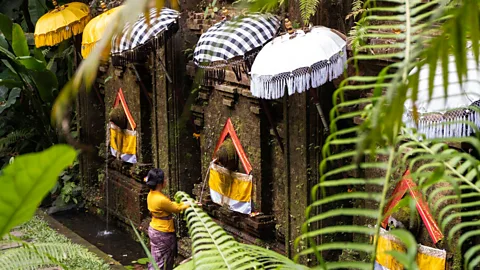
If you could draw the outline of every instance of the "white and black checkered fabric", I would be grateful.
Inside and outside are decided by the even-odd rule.
[[[144,14],[140,15],[138,20],[132,24],[127,24],[124,28],[121,34],[112,39],[111,51],[112,55],[134,50],[160,35],[171,26],[176,23],[179,16],[179,12],[164,7],[159,13],[156,8],[150,8],[150,25],[147,24]]]
[[[275,37],[280,27],[280,22],[278,18],[272,15],[259,14],[255,13],[246,16],[233,18],[232,20],[224,21],[217,23],[201,36],[194,52],[194,61],[197,66],[204,67],[222,67],[229,64],[229,61],[233,58],[244,57],[251,52],[261,48],[269,41]]]

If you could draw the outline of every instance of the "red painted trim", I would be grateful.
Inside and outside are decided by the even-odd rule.
[[[230,118],[228,118],[226,123],[223,129],[221,134],[214,151],[213,156],[217,152],[220,147],[220,146],[225,140],[228,134],[231,137],[237,153],[247,174],[249,174],[252,170],[252,166],[240,142]]]
[[[416,207],[429,234],[431,238],[435,244],[444,237],[438,225],[434,219],[431,213],[427,203],[423,199],[422,195],[418,189],[416,184],[412,180],[409,169],[404,174],[402,179],[397,185],[393,193],[393,197],[386,209],[385,213],[389,212],[390,210],[394,208],[401,199],[407,190],[416,203]],[[386,228],[388,221],[389,216],[387,216],[382,223],[382,227]]]
[[[125,99],[122,89],[120,88],[117,94],[113,107],[116,107],[119,103],[120,102],[126,114],[128,120],[133,130],[137,129],[136,128],[136,124],[130,111],[128,107],[128,105]]]

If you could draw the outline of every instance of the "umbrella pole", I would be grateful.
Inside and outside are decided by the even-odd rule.
[[[145,86],[134,64],[132,64],[133,69],[137,79],[139,83],[143,93],[145,94],[147,100],[151,108],[153,106],[152,102],[149,96]]]
[[[281,149],[282,153],[284,153],[284,146],[280,136],[276,127],[275,125],[274,127],[273,121],[271,116],[270,111],[264,99],[260,99],[261,101],[261,103],[265,111],[265,113],[267,117],[267,119],[275,134],[277,140]]]
[[[327,121],[324,114],[322,109],[320,103],[316,90],[316,89],[312,91],[311,90],[313,96],[315,105],[321,119],[322,123],[324,127],[324,130],[327,134],[329,131],[328,123]]]
[[[159,64],[165,73],[165,74],[167,78],[170,83],[173,83],[173,81],[168,72],[167,69],[160,58],[155,59],[158,60]]]
[[[284,130],[285,138],[285,149],[284,153],[285,169],[285,183],[284,187],[285,191],[285,220],[286,218],[285,247],[287,258],[291,258],[290,237],[291,226],[290,219],[290,162],[289,157],[290,159],[289,152],[289,121],[288,98],[288,94],[285,90],[284,99],[284,106],[283,110],[284,116],[284,122],[285,126]]]

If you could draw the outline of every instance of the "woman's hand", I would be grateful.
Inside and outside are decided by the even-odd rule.
[[[186,205],[190,207],[190,205],[191,207],[193,203],[194,204],[198,206],[202,206],[203,205],[199,202],[192,202],[194,203],[190,202],[184,202],[184,205]]]

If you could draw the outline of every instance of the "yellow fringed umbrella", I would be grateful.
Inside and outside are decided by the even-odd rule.
[[[120,10],[121,6],[108,10],[104,2],[101,0],[101,6],[104,12],[91,20],[85,27],[83,34],[82,41],[82,46],[81,51],[83,58],[87,58],[87,57],[94,48],[96,43],[101,39],[106,28],[108,24],[114,21]],[[107,60],[109,56],[110,50],[110,42],[104,50],[102,55],[102,59]]]
[[[58,5],[56,0],[51,0],[56,8],[43,15],[37,22],[34,35],[35,43],[37,48],[45,46],[53,46],[75,35],[82,33],[83,29],[90,19],[89,8],[85,3],[74,2],[59,6]]]

